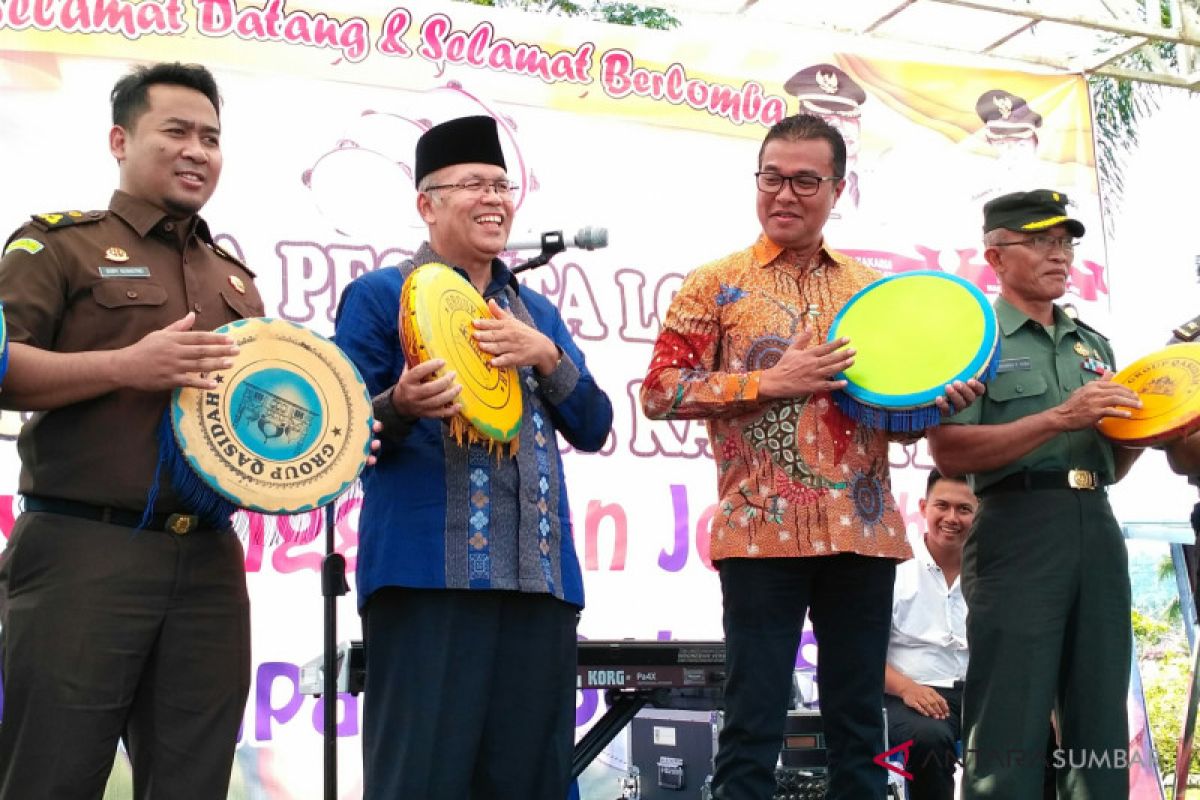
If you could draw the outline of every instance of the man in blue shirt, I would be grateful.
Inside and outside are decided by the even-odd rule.
[[[582,576],[575,552],[557,435],[581,451],[597,451],[606,441],[612,421],[611,402],[594,381],[556,308],[543,296],[520,284],[497,256],[504,250],[513,221],[513,187],[507,176],[494,118],[465,116],[433,127],[422,136],[416,147],[417,206],[430,234],[410,261],[360,276],[343,292],[336,320],[336,341],[356,364],[374,397],[375,416],[385,424],[377,466],[364,475],[365,497],[359,524],[358,584],[366,652],[367,690],[364,695],[364,779],[366,800],[405,798],[563,800],[569,785],[575,709],[576,622],[583,602]],[[517,367],[524,413],[516,453],[498,455],[485,444],[455,438],[446,422],[462,411],[452,373],[434,377],[446,363],[439,358],[406,368],[398,326],[402,284],[416,267],[434,261],[452,266],[485,297],[493,318],[474,321],[473,337],[498,367]]]

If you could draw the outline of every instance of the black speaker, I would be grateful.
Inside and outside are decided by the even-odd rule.
[[[631,722],[629,728],[630,762],[640,770],[640,800],[701,800],[705,781],[712,774],[716,743],[715,713],[709,712],[650,709],[643,709]]]

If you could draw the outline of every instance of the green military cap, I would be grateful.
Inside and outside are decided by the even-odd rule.
[[[1000,229],[1025,232],[1037,232],[1059,225],[1064,225],[1073,238],[1083,236],[1086,230],[1083,224],[1067,215],[1066,207],[1068,200],[1066,195],[1056,191],[1041,189],[1032,191],[1010,193],[988,201],[984,206],[984,232]]]

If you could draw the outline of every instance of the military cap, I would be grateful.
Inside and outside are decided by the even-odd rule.
[[[1038,232],[1059,225],[1064,225],[1073,238],[1083,236],[1086,229],[1081,222],[1068,216],[1066,209],[1068,199],[1065,194],[1050,190],[1041,189],[1032,191],[1010,193],[988,201],[984,206],[984,233],[997,229],[1027,232]]]
[[[432,127],[419,138],[416,145],[414,181],[418,186],[426,175],[448,166],[469,163],[490,164],[506,168],[495,118],[480,115],[456,118]]]
[[[1031,109],[1024,98],[1001,89],[992,89],[981,94],[976,103],[976,112],[986,125],[988,132],[994,136],[1000,136],[1026,138],[1035,135],[1036,129],[1042,125],[1042,116]]]
[[[854,111],[866,100],[866,92],[845,72],[836,66],[826,63],[820,63],[808,67],[798,72],[784,84],[784,90],[800,99],[801,110],[817,113],[828,113],[845,114]]]

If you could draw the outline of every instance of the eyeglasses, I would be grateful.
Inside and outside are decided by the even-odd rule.
[[[462,182],[428,186],[423,191],[430,191],[443,189],[462,190],[473,195],[481,195],[486,193],[489,188],[493,190],[501,197],[508,197],[520,187],[507,179],[486,180],[478,178],[473,178]]]
[[[1045,234],[1037,234],[1026,239],[1012,242],[1000,243],[991,246],[1004,247],[1016,245],[1025,245],[1042,254],[1048,254],[1060,246],[1065,254],[1072,255],[1079,244],[1078,240],[1067,237],[1058,237]]]
[[[797,196],[811,196],[816,194],[824,181],[836,181],[841,180],[842,176],[820,176],[805,174],[785,176],[775,172],[760,171],[755,173],[757,186],[762,193],[775,194],[781,191],[785,182],[789,183],[792,191]]]

